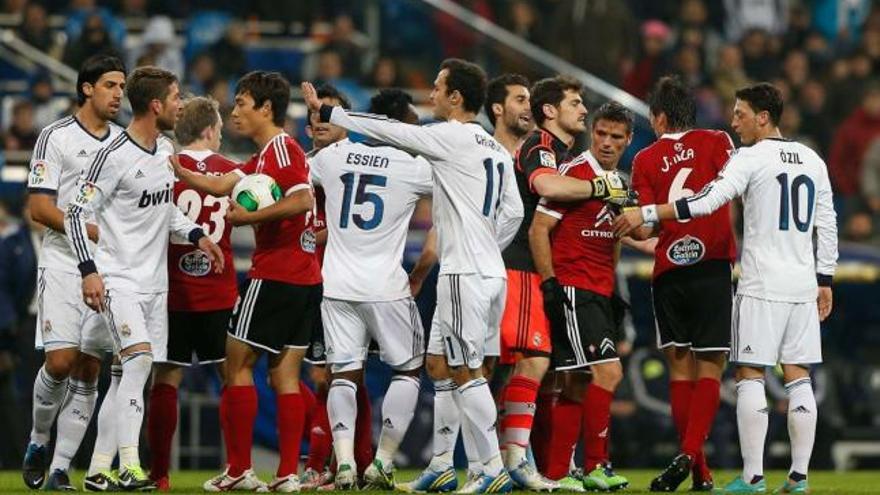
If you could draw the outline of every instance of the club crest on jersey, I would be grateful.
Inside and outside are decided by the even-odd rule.
[[[556,169],[557,165],[555,157],[553,153],[543,150],[539,151],[540,162],[542,166]]]
[[[31,185],[37,185],[41,184],[45,182],[48,171],[46,164],[42,162],[35,162],[31,170],[31,176],[30,181]]]
[[[188,275],[196,277],[201,277],[210,273],[211,269],[211,262],[205,253],[199,250],[194,250],[184,255],[180,258],[178,266],[182,272]]]
[[[83,182],[80,187],[76,198],[75,202],[81,204],[86,204],[90,202],[94,197],[96,193],[96,187],[91,183],[87,182]]]
[[[50,320],[46,320],[43,325],[43,329],[42,330],[44,334],[48,334],[51,333],[52,329],[52,325]]]
[[[300,244],[303,251],[309,253],[314,253],[316,249],[316,236],[313,230],[309,229],[305,229],[302,233],[300,237]]]
[[[120,334],[123,336],[127,337],[131,335],[131,330],[128,324],[124,323],[120,326]]]
[[[702,241],[698,238],[687,235],[672,244],[667,250],[667,258],[674,264],[680,266],[685,266],[694,264],[700,261],[705,254],[705,247]]]

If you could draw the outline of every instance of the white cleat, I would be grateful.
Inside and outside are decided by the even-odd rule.
[[[239,491],[247,491],[254,492],[266,490],[266,484],[258,478],[251,468],[245,471],[238,477],[232,477],[228,475],[228,467],[223,473],[207,481],[203,485],[203,490],[210,492]]]
[[[353,467],[347,464],[343,464],[338,467],[334,482],[335,489],[342,491],[355,490],[358,488],[357,481],[357,472]]]
[[[560,483],[547,478],[540,474],[533,465],[524,459],[517,467],[508,472],[515,486],[524,490],[544,492],[551,492],[560,489]]]
[[[265,488],[258,489],[259,492],[266,492],[289,493],[299,492],[301,488],[299,479],[296,474],[291,474],[281,478],[276,478],[265,486]]]

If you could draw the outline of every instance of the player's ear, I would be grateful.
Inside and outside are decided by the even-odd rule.
[[[94,93],[94,86],[90,83],[87,82],[82,84],[82,91],[86,98],[92,97]]]
[[[503,112],[503,105],[499,103],[493,103],[491,108],[496,118],[500,118]]]
[[[558,111],[557,107],[549,103],[545,103],[542,107],[542,111],[545,115],[545,119],[555,119],[558,115]]]
[[[311,124],[307,124],[305,127],[306,134],[308,137],[313,139],[314,137],[313,129],[312,128]]]

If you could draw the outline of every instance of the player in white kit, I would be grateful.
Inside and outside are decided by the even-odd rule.
[[[134,117],[128,128],[99,152],[77,182],[75,195],[68,206],[64,224],[68,240],[76,255],[82,279],[82,296],[88,306],[101,313],[113,339],[114,349],[122,361],[122,376],[115,396],[104,400],[115,400],[117,437],[120,461],[119,484],[123,489],[142,491],[156,488],[139,465],[138,445],[144,410],[143,389],[149,377],[153,361],[164,362],[167,348],[167,246],[172,233],[188,240],[206,252],[216,272],[223,271],[223,253],[173,202],[174,174],[167,159],[174,151],[171,142],[159,132],[173,129],[181,104],[176,75],[154,67],[141,67],[132,73],[125,84]],[[86,235],[86,212],[95,213],[100,234],[97,250],[88,245]]]
[[[125,66],[118,58],[110,56],[94,56],[85,61],[80,69],[77,85],[78,111],[47,126],[40,134],[32,156],[28,179],[29,209],[34,219],[47,227],[40,252],[38,279],[38,313],[35,346],[45,351],[45,361],[34,382],[33,425],[23,467],[23,478],[29,489],[41,488],[45,479],[48,446],[52,425],[58,417],[56,442],[46,489],[61,490],[72,488],[67,473],[72,459],[78,449],[93,414],[98,395],[97,386],[101,360],[105,351],[113,348],[100,316],[86,306],[79,294],[80,279],[75,256],[67,242],[64,232],[64,211],[73,196],[77,179],[98,151],[121,132],[122,128],[111,122],[120,109],[125,81]],[[90,242],[97,237],[97,227],[91,223],[87,226]]]
[[[742,197],[744,205],[744,232],[741,274],[733,310],[731,360],[736,365],[737,391],[737,420],[744,466],[743,473],[722,490],[728,493],[759,493],[767,490],[763,476],[763,452],[768,423],[768,414],[764,378],[766,368],[781,364],[789,400],[788,413],[792,463],[788,478],[779,491],[783,493],[807,493],[807,470],[815,436],[817,410],[808,367],[822,361],[819,323],[830,314],[832,307],[831,283],[838,257],[836,217],[832,202],[832,191],[825,162],[807,146],[782,138],[777,126],[784,107],[779,90],[767,82],[738,90],[732,125],[745,146],[733,155],[717,178],[695,195],[664,205],[647,205],[627,212],[615,221],[616,233],[623,234],[642,223],[670,219],[686,219],[708,215],[736,197]]]
[[[449,452],[442,465],[433,464],[423,474],[425,489],[442,486],[448,491],[458,486],[451,461],[459,415],[465,427],[470,427],[477,440],[476,445],[484,466],[483,472],[467,490],[480,493],[511,491],[512,484],[500,456],[495,428],[497,413],[488,385],[481,372],[488,328],[499,325],[505,297],[506,275],[500,252],[512,239],[523,217],[522,203],[516,190],[510,154],[474,120],[485,98],[486,75],[478,66],[459,59],[449,59],[442,63],[431,94],[435,118],[443,122],[426,126],[410,125],[374,115],[348,112],[338,107],[321,106],[310,83],[303,83],[304,99],[312,110],[320,112],[321,119],[422,156],[431,164],[434,183],[433,212],[441,262],[436,313],[432,334],[440,336],[441,347],[429,345],[428,372],[433,378],[448,372],[437,368],[451,367],[454,380],[435,381],[435,412],[438,399],[447,411],[462,411],[454,414],[450,425],[442,425],[435,414],[435,451],[439,448]]]
[[[333,443],[338,465],[335,483],[337,489],[351,489],[357,485],[354,449],[358,383],[363,383],[363,366],[371,339],[378,343],[380,358],[395,371],[383,402],[383,424],[376,457],[364,473],[365,482],[373,489],[394,489],[393,457],[411,422],[418,399],[419,379],[424,359],[424,333],[418,311],[410,291],[408,277],[401,264],[410,220],[418,200],[432,194],[431,168],[423,158],[372,140],[356,143],[346,138],[322,149],[309,160],[313,184],[324,189],[328,235],[323,267],[324,297],[321,307],[328,361],[331,366],[332,380],[328,398],[328,411],[333,430]],[[384,90],[371,99],[370,113],[416,124],[418,118],[411,106],[411,97],[400,90]]]

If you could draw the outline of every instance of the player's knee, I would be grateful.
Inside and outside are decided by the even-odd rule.
[[[450,378],[450,371],[444,357],[435,355],[428,355],[425,364],[426,371],[430,379],[434,381]]]
[[[424,356],[419,355],[414,357],[400,365],[391,366],[395,375],[401,375],[418,377],[420,375],[421,369],[424,363]]]
[[[69,377],[77,361],[77,353],[75,349],[65,349],[46,353],[44,366],[47,373],[55,380],[63,380]]]
[[[521,375],[534,380],[540,381],[546,373],[549,367],[549,359],[544,357],[525,357],[516,362],[514,373],[517,375]]]
[[[79,380],[87,382],[93,382],[97,380],[100,372],[101,360],[94,356],[84,352],[81,352],[70,375]]]
[[[619,362],[613,362],[611,363],[605,363],[593,367],[593,379],[596,384],[604,388],[611,390],[615,389],[623,379],[623,369]]]

